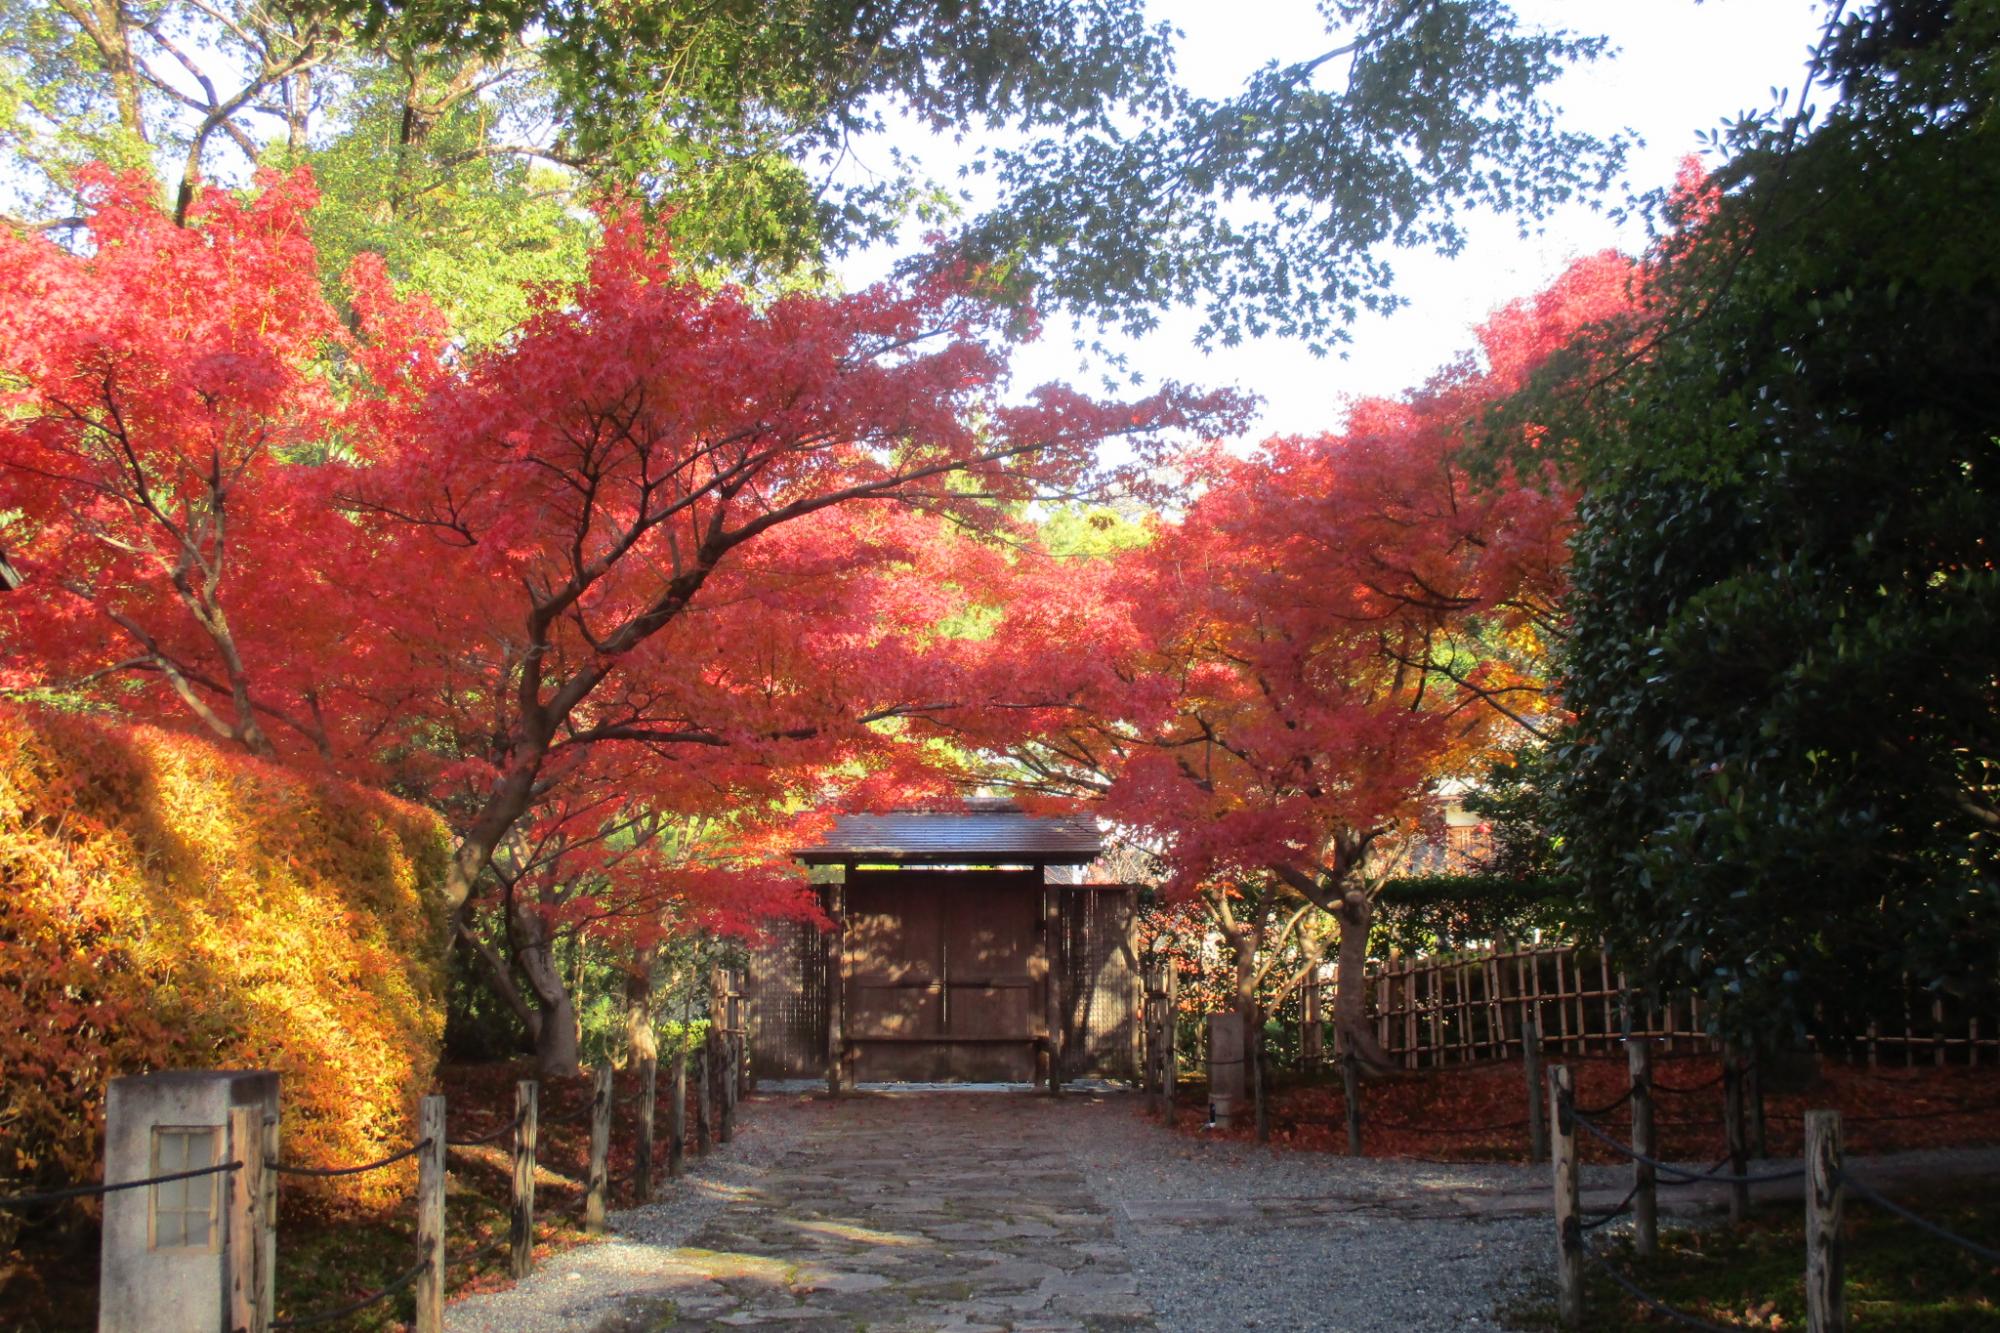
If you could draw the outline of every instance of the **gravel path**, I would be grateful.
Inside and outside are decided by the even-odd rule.
[[[515,1289],[454,1303],[446,1319],[453,1333],[533,1333],[574,1328],[602,1333],[760,1327],[807,1331],[1061,1333],[1116,1329],[1211,1333],[1226,1329],[1353,1330],[1489,1329],[1500,1296],[1551,1261],[1548,1167],[1353,1159],[1170,1134],[1145,1119],[1130,1095],[1041,1097],[907,1092],[840,1100],[768,1095],[745,1102],[735,1139],[647,1207],[613,1215],[614,1238],[560,1255]],[[1877,1164],[1883,1178],[1994,1168],[1996,1154],[1928,1154]],[[1630,1179],[1622,1168],[1585,1168],[1585,1212],[1616,1205]],[[1718,1206],[1721,1194],[1661,1193],[1662,1211],[1683,1213]]]

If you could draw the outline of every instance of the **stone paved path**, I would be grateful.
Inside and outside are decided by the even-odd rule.
[[[1027,1096],[910,1096],[862,1098],[823,1107],[799,1143],[656,1270],[657,1293],[600,1326],[606,1330],[672,1330],[752,1327],[880,1333],[983,1329],[1046,1333],[1156,1327],[1113,1230],[1113,1220],[1063,1150],[1061,1109]]]

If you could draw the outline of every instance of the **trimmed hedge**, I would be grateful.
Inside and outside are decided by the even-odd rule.
[[[1564,879],[1437,875],[1389,879],[1379,891],[1371,952],[1380,957],[1391,948],[1404,955],[1450,952],[1484,940],[1526,941],[1539,932],[1545,941],[1579,944],[1595,938],[1600,931],[1577,902],[1575,886]]]
[[[105,1089],[109,1077],[166,1068],[268,1068],[282,1072],[284,1158],[312,1165],[352,1165],[409,1142],[418,1098],[433,1084],[444,1019],[441,893],[451,840],[436,814],[372,790],[271,765],[181,734],[36,711],[0,707],[0,1192],[99,1179]],[[395,1168],[341,1181],[287,1184],[287,1201],[381,1205],[408,1190],[412,1172]]]

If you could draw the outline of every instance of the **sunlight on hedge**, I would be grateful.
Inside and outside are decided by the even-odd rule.
[[[283,1157],[311,1165],[355,1164],[410,1141],[417,1100],[433,1082],[444,1020],[439,889],[450,850],[447,831],[435,814],[359,786],[298,774],[171,733],[27,710],[0,709],[0,1180],[47,1183],[98,1179],[105,1083],[112,1076],[165,1068],[270,1068],[283,1073]],[[334,1184],[338,1197],[373,1206],[406,1193],[414,1174],[411,1163]],[[315,1198],[314,1182],[287,1182],[287,1201]]]

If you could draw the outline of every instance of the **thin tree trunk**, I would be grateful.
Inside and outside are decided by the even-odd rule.
[[[459,942],[476,961],[490,989],[509,1009],[523,1025],[532,1040],[539,1042],[542,1015],[522,994],[505,959],[465,923],[460,923],[455,927]]]

